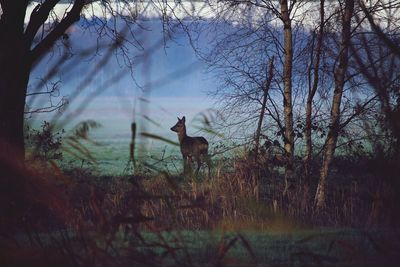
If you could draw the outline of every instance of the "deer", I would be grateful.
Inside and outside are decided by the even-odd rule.
[[[196,176],[197,176],[202,164],[202,160],[206,162],[208,167],[208,177],[210,177],[210,158],[208,152],[208,147],[209,145],[207,140],[203,137],[191,137],[186,134],[185,117],[184,115],[181,120],[178,116],[178,122],[170,129],[177,133],[178,137],[184,165],[184,174],[188,168],[191,164],[194,157],[198,164],[196,172]]]

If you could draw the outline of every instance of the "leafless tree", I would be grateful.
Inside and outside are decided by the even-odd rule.
[[[367,20],[372,33],[367,30],[364,33],[359,35],[358,43],[353,43],[351,47],[354,54],[354,61],[369,84],[374,90],[379,100],[382,113],[384,115],[383,128],[388,129],[394,140],[391,148],[393,155],[398,155],[400,150],[400,125],[399,121],[400,115],[400,72],[398,71],[400,62],[400,47],[398,44],[398,33],[400,29],[400,24],[394,15],[400,11],[400,3],[395,1],[383,2],[379,1],[374,5],[367,8],[363,2],[359,2],[363,14]],[[380,15],[380,23],[382,26],[378,25],[374,17]],[[386,31],[381,27],[386,26]],[[357,20],[362,20],[359,16]]]
[[[267,76],[264,87],[261,89],[263,89],[263,93],[261,107],[259,118],[255,135],[255,147],[254,151],[255,155],[255,160],[257,161],[258,154],[259,150],[260,140],[262,125],[264,119],[266,107],[267,102],[269,94],[268,93],[271,86],[272,81],[273,77],[273,68],[274,58],[272,58],[269,63],[269,66]]]
[[[293,28],[300,33],[303,26],[302,22],[303,16],[296,13],[304,4],[297,1],[283,1],[220,1],[221,5],[215,7],[216,13],[214,33],[218,31],[213,52],[206,57],[213,69],[224,69],[224,77],[228,82],[224,85],[228,88],[234,88],[233,93],[226,93],[229,89],[223,88],[225,100],[229,102],[227,111],[233,110],[232,105],[244,96],[248,98],[247,104],[253,102],[262,105],[262,95],[254,97],[254,93],[263,87],[265,79],[263,75],[268,57],[275,56],[276,60],[274,65],[276,75],[273,88],[269,94],[280,94],[283,99],[282,104],[276,103],[276,97],[269,97],[271,104],[266,107],[268,116],[276,125],[278,134],[282,137],[286,160],[286,184],[285,195],[293,177],[293,167],[295,139],[295,131],[293,123],[293,63],[294,59]],[[302,40],[300,36],[297,44],[300,48]],[[298,47],[297,54],[301,51]],[[293,25],[294,17],[296,19]]]
[[[135,30],[128,25],[133,25],[141,15],[150,5],[161,14],[164,14],[163,18],[167,18],[166,10],[170,7],[162,4],[157,5],[151,1],[128,1],[124,0],[104,1],[71,0],[67,1],[56,0],[25,1],[0,1],[0,35],[2,39],[0,46],[0,151],[9,151],[6,158],[13,158],[21,162],[24,157],[24,148],[23,127],[25,111],[25,106],[30,73],[55,45],[60,43],[68,49],[69,30],[72,25],[78,21],[82,21],[82,28],[96,33],[99,38],[108,39],[116,49],[115,54],[121,55],[125,64],[129,67],[133,64],[132,54],[129,49],[133,46],[141,46],[135,36]],[[43,77],[46,81],[58,71],[60,66],[55,66],[48,77]],[[98,52],[97,47],[89,49],[93,55]],[[28,94],[39,93],[37,89]],[[67,62],[61,60],[59,65]],[[123,28],[121,24],[129,26]]]
[[[346,0],[345,5],[343,10],[342,21],[341,42],[338,63],[334,73],[335,85],[331,109],[331,116],[328,134],[325,142],[325,146],[323,154],[323,160],[321,168],[319,181],[315,197],[315,205],[317,210],[319,210],[325,205],[326,197],[326,182],[329,170],[329,167],[333,159],[333,156],[336,148],[337,140],[339,134],[340,118],[340,109],[348,65],[349,52],[351,33],[351,26],[354,9],[354,0]]]
[[[312,119],[313,103],[314,97],[317,91],[320,77],[319,75],[320,71],[320,65],[321,57],[324,35],[325,13],[325,0],[320,0],[320,19],[318,32],[316,36],[315,52],[311,51],[310,55],[311,59],[309,70],[309,83],[307,99],[306,104],[306,109],[304,131],[304,135],[306,144],[305,167],[305,175],[307,178],[310,174],[310,162],[312,158],[313,153],[312,136]],[[312,50],[314,49],[314,45],[312,46]],[[314,44],[314,38],[312,43]],[[311,64],[314,63],[314,65]]]

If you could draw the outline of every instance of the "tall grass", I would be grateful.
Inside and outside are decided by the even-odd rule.
[[[286,235],[313,226],[356,227],[380,227],[395,226],[396,218],[393,214],[393,190],[387,186],[389,181],[380,179],[385,172],[390,177],[393,162],[377,158],[348,159],[338,157],[333,167],[334,176],[330,182],[329,204],[323,214],[314,215],[312,208],[312,199],[304,192],[314,189],[301,176],[302,170],[298,167],[299,184],[290,189],[290,193],[283,198],[284,181],[277,156],[264,154],[256,163],[251,153],[245,151],[231,158],[214,158],[211,178],[202,170],[199,176],[172,175],[167,172],[144,174],[138,169],[135,174],[117,177],[113,176],[94,176],[80,168],[66,172],[54,164],[32,164],[23,169],[18,169],[15,177],[4,177],[1,188],[8,188],[1,196],[2,212],[0,246],[1,266],[206,266],[257,265],[258,261],[276,263],[274,256],[265,257],[257,250],[261,247],[267,247],[276,253],[282,252],[279,264],[304,264],[312,266],[320,266],[340,263],[361,266],[366,263],[364,257],[373,251],[372,266],[384,261],[389,265],[397,259],[394,252],[398,245],[394,229],[392,237],[378,238],[366,232],[357,237],[365,241],[343,239],[340,235],[328,237],[324,231],[316,235],[312,232],[294,241]],[[281,239],[273,239],[276,244],[266,245],[267,239],[248,238],[246,232],[261,235],[272,233],[283,233]],[[202,233],[218,233],[216,238],[207,239]],[[207,242],[208,250],[202,249],[196,242]],[[238,247],[246,256],[244,262],[240,255]],[[321,250],[319,246],[326,246],[328,250]],[[196,232],[201,236],[194,236]]]

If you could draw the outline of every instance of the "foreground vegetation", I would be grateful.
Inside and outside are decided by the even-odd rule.
[[[397,168],[391,160],[376,155],[372,157],[337,157],[333,169],[334,175],[328,184],[332,189],[326,209],[318,213],[313,210],[313,199],[307,194],[315,182],[302,178],[302,169],[298,170],[299,184],[284,195],[285,185],[283,175],[276,158],[265,155],[256,164],[249,153],[229,159],[214,160],[211,178],[201,171],[199,177],[170,175],[166,171],[151,175],[103,176],[94,176],[84,169],[60,170],[54,162],[35,161],[15,175],[20,179],[2,179],[2,205],[1,238],[1,266],[203,266],[376,266],[396,266],[400,244],[395,187],[390,185],[393,170]]]

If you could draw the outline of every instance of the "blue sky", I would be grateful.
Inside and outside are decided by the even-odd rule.
[[[140,61],[135,66],[132,75],[123,62],[121,56],[112,55],[104,67],[96,71],[87,86],[82,87],[82,82],[93,70],[95,65],[102,60],[106,51],[100,51],[99,55],[86,58],[73,57],[66,61],[64,65],[69,64],[73,67],[63,68],[50,80],[60,82],[60,96],[71,97],[77,89],[82,92],[70,103],[68,108],[58,121],[62,120],[63,116],[70,116],[69,124],[63,127],[67,129],[82,120],[93,119],[103,124],[100,136],[107,137],[129,135],[130,124],[133,119],[139,120],[143,111],[155,121],[159,123],[159,128],[151,123],[146,123],[146,131],[164,134],[170,138],[176,137],[169,129],[176,121],[176,117],[186,115],[190,126],[190,121],[199,113],[213,107],[213,100],[207,96],[207,92],[214,90],[217,85],[215,77],[211,74],[206,72],[206,65],[199,61],[189,44],[187,36],[183,34],[175,35],[173,40],[158,46],[149,56],[145,65],[141,58],[148,49],[163,40],[162,28],[159,21],[149,21],[144,24],[147,30],[141,30],[137,37],[144,49],[133,49],[129,52],[129,56],[135,56]],[[70,39],[74,53],[83,49],[87,49],[95,44],[97,36],[83,31],[79,26],[75,26],[70,32]],[[60,48],[55,48],[53,52],[36,67],[31,76],[30,89],[34,88],[43,74],[52,69],[62,53]],[[121,71],[125,73],[109,87],[107,81],[115,75],[119,75]],[[36,123],[53,116],[53,114],[46,114],[35,117]],[[40,105],[40,98],[28,99],[28,103],[33,106]],[[85,96],[100,90],[103,92],[88,100]],[[85,110],[78,110],[79,106]]]

